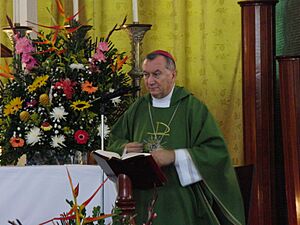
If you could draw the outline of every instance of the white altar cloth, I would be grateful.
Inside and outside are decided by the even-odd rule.
[[[67,167],[71,175],[74,187],[79,183],[79,190],[78,203],[81,204],[92,195],[102,182],[103,176],[102,169],[96,165],[72,165],[52,166],[47,166],[6,167],[0,167],[0,225],[9,225],[8,220],[14,220],[19,219],[23,225],[36,225],[59,215],[64,212],[67,212],[71,209],[65,200],[73,200],[72,193],[67,174],[66,167]],[[116,199],[116,189],[115,184],[108,180],[104,186],[104,190],[100,190],[94,198],[89,204],[87,208],[88,212],[87,215],[92,215],[91,211],[93,207],[99,205],[103,208],[103,202],[104,202],[104,212],[109,214]],[[102,200],[104,195],[104,201]]]

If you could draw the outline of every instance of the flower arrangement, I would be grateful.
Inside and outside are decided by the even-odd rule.
[[[11,65],[0,66],[0,76],[7,78],[7,82],[0,82],[0,145],[4,149],[0,158],[1,164],[7,164],[16,163],[19,157],[26,153],[29,162],[42,161],[46,164],[52,164],[65,163],[78,152],[87,152],[101,147],[101,137],[106,138],[109,132],[109,128],[126,109],[132,101],[131,91],[134,91],[129,82],[130,78],[123,68],[128,58],[124,52],[119,52],[109,38],[116,29],[116,25],[106,38],[101,38],[93,42],[87,33],[92,27],[83,25],[73,19],[77,15],[67,18],[59,0],[56,0],[60,14],[64,19],[64,24],[52,26],[40,26],[51,29],[50,33],[36,32],[38,37],[34,40],[27,36],[22,37],[15,31],[13,25],[15,54]]]

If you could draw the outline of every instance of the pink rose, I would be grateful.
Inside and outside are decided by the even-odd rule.
[[[97,49],[96,53],[94,54],[93,59],[100,62],[103,61],[101,62],[106,62],[106,58],[104,54],[103,55],[103,51],[102,53],[101,51]]]
[[[106,42],[99,42],[98,46],[97,50],[98,49],[103,52],[105,52],[109,50],[108,45],[108,43]]]
[[[33,69],[37,64],[37,63],[36,59],[32,57],[33,56],[27,53],[25,54],[23,54],[22,57],[22,63],[24,63],[27,70],[29,70],[29,71]]]
[[[25,37],[21,37],[23,38],[17,38],[16,41],[16,47],[15,45],[16,52],[17,54],[21,54],[21,53],[25,54],[30,53],[35,51],[35,50],[30,41],[30,40]]]

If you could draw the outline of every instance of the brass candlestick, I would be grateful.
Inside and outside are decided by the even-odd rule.
[[[140,67],[141,60],[140,55],[142,51],[141,52],[142,41],[146,32],[151,29],[152,24],[144,24],[135,23],[131,24],[126,24],[122,27],[128,32],[131,43],[131,50],[132,64],[132,68],[129,74],[132,79],[132,83],[134,87],[140,88],[140,82],[142,75],[142,71]],[[140,92],[139,89],[136,93],[136,97],[140,95]]]
[[[21,26],[19,23],[15,23],[14,25],[14,29],[16,33],[19,33],[20,37],[23,37],[30,33],[32,30],[32,28],[27,26]],[[6,27],[2,28],[2,29],[4,33],[5,32],[13,45],[14,45],[14,33],[11,27]]]

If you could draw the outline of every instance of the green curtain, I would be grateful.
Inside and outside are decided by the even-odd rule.
[[[276,45],[277,55],[300,55],[300,27],[299,25],[300,21],[299,10],[300,4],[299,0],[280,0],[276,7]]]
[[[152,24],[152,28],[145,35],[142,47],[142,56],[155,49],[164,49],[171,52],[176,57],[178,72],[177,84],[185,86],[200,99],[206,103],[220,125],[226,139],[234,164],[243,164],[243,145],[241,67],[241,11],[237,1],[212,0],[138,0],[139,18],[139,23]],[[79,19],[82,23],[92,25],[94,29],[90,34],[95,38],[107,35],[114,25],[122,22],[127,15],[127,23],[132,23],[132,11],[131,0],[79,0],[81,10]],[[38,0],[38,23],[48,25],[53,23],[50,14],[46,11],[47,6],[56,19],[57,13],[55,1]],[[119,50],[130,53],[130,41],[127,33],[123,30],[114,33],[111,39]],[[62,0],[68,16],[72,14],[72,0]],[[6,0],[0,0],[5,5]]]

